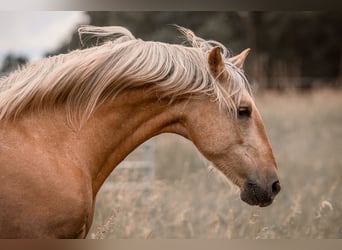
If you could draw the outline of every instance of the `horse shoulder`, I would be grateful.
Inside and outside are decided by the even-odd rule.
[[[33,144],[29,145],[24,142],[20,142],[20,138],[16,137],[16,145],[10,142],[8,137],[2,135],[0,145],[0,238],[72,238],[85,237],[91,223],[93,210],[93,197],[91,179],[89,175],[82,167],[78,166],[79,162],[73,162],[68,159],[62,161],[49,152],[49,148],[42,148]]]

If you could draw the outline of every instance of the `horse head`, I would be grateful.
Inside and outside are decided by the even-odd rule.
[[[235,104],[235,112],[227,106],[220,107],[219,103],[208,100],[208,98],[201,98],[189,102],[189,109],[186,125],[188,129],[188,136],[207,159],[211,161],[221,172],[240,188],[241,192],[240,196],[242,200],[251,205],[267,206],[271,204],[274,198],[280,192],[280,186],[277,174],[277,166],[267,134],[260,114],[249,91],[244,90]],[[222,57],[219,46],[211,49],[208,55],[208,68],[213,77],[218,81],[220,86],[229,93],[233,79],[226,68],[228,63],[229,64],[242,72],[242,67],[249,50],[249,49],[234,57],[229,58],[228,62]]]

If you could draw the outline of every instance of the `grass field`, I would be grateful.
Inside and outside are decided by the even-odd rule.
[[[207,165],[191,143],[180,137],[166,134],[154,138],[156,146],[156,177],[150,190],[118,189],[111,192],[100,192],[97,198],[94,222],[88,238],[229,238],[252,239],[296,238],[342,238],[342,157],[342,90],[323,89],[302,94],[294,92],[264,92],[256,94],[255,99],[264,120],[280,170],[279,171],[282,190],[272,205],[265,208],[251,207],[240,200],[238,190],[228,182],[215,170],[209,172]]]

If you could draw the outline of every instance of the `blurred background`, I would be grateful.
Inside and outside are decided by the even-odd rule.
[[[249,46],[252,50],[245,64],[245,70],[252,87],[256,103],[262,115],[279,167],[282,190],[272,206],[265,208],[250,207],[240,200],[238,190],[215,170],[211,168],[190,142],[176,135],[164,134],[151,139],[129,155],[124,163],[114,170],[97,197],[93,226],[87,238],[244,238],[251,239],[268,238],[342,238],[342,192],[340,187],[342,179],[342,128],[342,60],[342,16],[340,12],[241,12],[24,12],[0,12],[0,26],[4,31],[0,39],[0,75],[4,76],[21,65],[46,56],[51,56],[81,48],[76,30],[79,24],[90,24],[99,26],[118,25],[125,26],[138,38],[181,44],[184,40],[171,24],[176,24],[192,29],[199,37],[220,41],[235,55]]]

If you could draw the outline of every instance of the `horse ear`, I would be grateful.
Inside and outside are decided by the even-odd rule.
[[[239,54],[233,57],[229,58],[229,61],[237,67],[241,69],[243,68],[244,62],[246,58],[250,51],[250,48],[248,48],[244,50]]]
[[[221,50],[220,46],[215,46],[217,47],[212,48],[210,52],[209,53],[208,60],[209,68],[214,77],[220,78],[224,77],[225,73],[226,73],[225,68],[224,62],[221,54]]]

